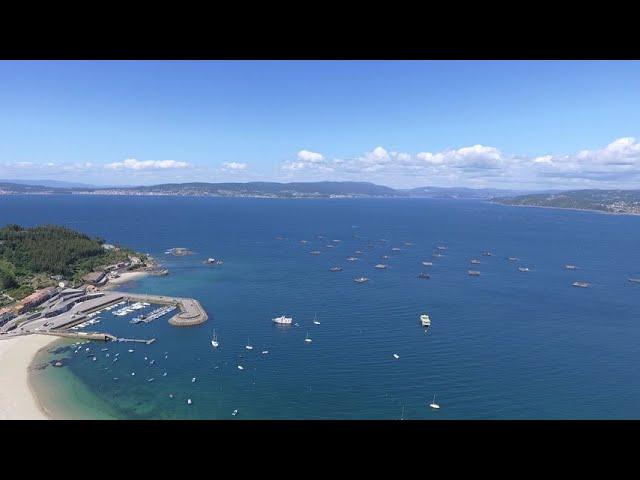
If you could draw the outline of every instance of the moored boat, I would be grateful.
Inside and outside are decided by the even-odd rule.
[[[277,324],[288,325],[292,324],[292,317],[288,317],[285,315],[281,315],[283,316],[273,318],[272,321]]]

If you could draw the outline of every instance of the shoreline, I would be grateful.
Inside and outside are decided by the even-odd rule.
[[[56,341],[59,337],[46,335],[30,334],[7,339],[0,339],[0,419],[7,420],[45,420],[52,419],[51,415],[46,411],[32,387],[29,377],[29,372],[38,353]]]
[[[121,273],[119,277],[114,279],[110,279],[105,286],[100,288],[100,290],[109,290],[119,285],[129,282],[141,279],[143,277],[151,275],[150,271],[141,270],[139,271],[125,272]]]
[[[509,207],[516,207],[539,208],[561,210],[584,212],[597,213],[606,215],[625,216],[640,216],[640,214],[631,213],[611,212],[603,210],[593,209],[579,208],[563,207],[559,207],[543,205],[534,205],[512,204],[507,204],[493,201],[489,201],[489,203]]]

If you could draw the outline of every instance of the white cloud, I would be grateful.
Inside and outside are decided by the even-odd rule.
[[[111,170],[155,170],[178,169],[183,169],[191,166],[187,162],[171,160],[152,160],[138,161],[140,160],[130,158],[120,162],[116,162],[105,165],[105,168]]]
[[[322,154],[306,150],[302,150],[298,152],[297,157],[301,162],[319,163],[325,160]]]
[[[295,159],[283,163],[280,168],[288,178],[296,177],[307,180],[329,179],[340,180],[366,180],[395,185],[456,185],[537,188],[592,187],[609,188],[621,186],[628,188],[637,187],[637,182],[640,178],[640,144],[634,137],[622,137],[601,149],[580,151],[567,155],[546,154],[532,157],[524,155],[506,154],[495,147],[478,144],[433,152],[423,151],[413,154],[391,151],[379,146],[356,157],[328,159],[321,155],[305,150],[299,152]]]
[[[227,172],[243,172],[247,170],[248,166],[246,163],[234,162],[224,162],[221,167],[220,170]]]

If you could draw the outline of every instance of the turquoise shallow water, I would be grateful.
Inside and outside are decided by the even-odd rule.
[[[159,339],[128,354],[128,344],[92,344],[97,362],[68,348],[57,348],[50,358],[66,357],[66,367],[39,371],[62,390],[58,397],[117,418],[149,418],[398,419],[403,411],[407,419],[640,418],[640,372],[636,362],[640,351],[640,286],[626,281],[629,276],[640,276],[640,218],[584,212],[508,207],[479,202],[420,200],[284,200],[124,197],[0,197],[0,223],[62,224],[154,255],[172,271],[168,277],[148,277],[123,287],[132,291],[196,297],[211,315],[206,325],[180,329],[168,325],[165,317],[147,325],[130,325],[126,319],[104,314],[100,328],[121,336]],[[269,319],[282,313],[292,314],[299,327],[276,328]],[[177,245],[195,250],[193,257],[168,257],[162,252]],[[420,326],[418,316],[426,310],[434,323],[426,335]],[[201,261],[210,256],[223,258],[224,266],[205,266]],[[214,352],[209,343],[215,327],[222,348]],[[436,412],[426,407],[435,393],[442,408]],[[431,258],[436,245],[447,245],[442,258]],[[570,287],[576,279],[592,283],[588,289]],[[372,280],[360,286],[352,280],[363,274]],[[364,252],[356,262],[345,261],[357,250]],[[468,268],[482,271],[480,278],[468,277]],[[429,281],[415,278],[422,270],[429,270]],[[58,370],[64,370],[65,381],[52,381]],[[580,266],[576,272],[563,269],[566,262]],[[82,394],[64,395],[80,383]],[[372,267],[382,261],[390,266],[383,272]],[[532,272],[517,272],[516,265],[530,266]],[[343,272],[328,272],[332,265],[343,266]],[[422,268],[422,260],[434,261],[434,267]],[[483,262],[476,267],[468,263],[474,256]],[[311,324],[316,311],[322,325]],[[333,248],[326,247],[334,239],[342,240]],[[249,338],[255,350],[244,350]],[[521,259],[516,263],[507,261],[508,255]],[[313,343],[303,342],[308,331]],[[480,256],[487,249],[493,256]]]

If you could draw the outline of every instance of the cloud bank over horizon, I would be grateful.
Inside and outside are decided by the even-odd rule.
[[[478,144],[432,152],[427,150],[412,153],[395,151],[379,146],[354,157],[343,158],[307,149],[300,150],[290,159],[282,161],[272,174],[264,174],[251,168],[250,163],[238,161],[223,162],[213,167],[183,160],[140,160],[132,158],[102,164],[90,161],[69,163],[20,161],[0,163],[0,178],[43,178],[67,180],[71,174],[76,181],[118,184],[127,184],[133,181],[146,184],[173,182],[207,181],[211,182],[264,180],[269,181],[368,181],[397,188],[425,186],[538,189],[553,188],[563,189],[584,188],[640,188],[640,144],[635,137],[621,137],[600,148],[565,154],[546,153],[535,157],[504,152],[497,147]]]
[[[281,163],[281,170],[286,178],[297,179],[367,180],[392,186],[425,186],[423,185],[511,188],[640,188],[640,144],[635,137],[621,137],[599,149],[581,151],[569,154],[547,154],[533,157],[505,153],[496,147],[479,144],[436,152],[422,151],[413,154],[404,152],[390,151],[381,146],[352,158],[328,158],[323,153],[301,150],[294,159]]]

